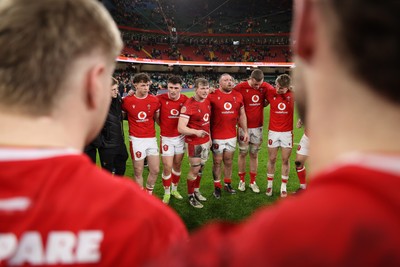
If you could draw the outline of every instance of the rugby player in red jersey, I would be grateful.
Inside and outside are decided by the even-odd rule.
[[[266,93],[268,89],[272,89],[273,86],[264,81],[264,74],[260,69],[256,69],[251,74],[249,79],[236,85],[234,89],[242,94],[243,98],[245,111],[247,118],[247,124],[249,139],[248,143],[244,141],[244,131],[239,126],[238,131],[239,154],[238,159],[238,173],[240,180],[238,188],[241,191],[245,191],[246,161],[247,154],[249,154],[250,162],[250,182],[249,186],[253,192],[258,193],[260,192],[259,188],[256,182],[257,171],[258,167],[258,153],[261,147],[263,134],[264,114],[264,108],[267,104],[266,99]]]
[[[218,200],[221,196],[221,177],[222,161],[224,165],[224,190],[231,194],[235,194],[236,192],[231,185],[232,181],[232,166],[233,156],[236,148],[237,136],[237,131],[236,127],[238,123],[243,131],[243,142],[248,142],[247,122],[242,95],[238,92],[233,90],[234,85],[232,76],[228,74],[222,74],[219,79],[219,89],[208,95],[211,105],[211,133],[212,141],[213,163],[214,192],[213,194]]]
[[[145,190],[152,195],[159,171],[159,166],[160,162],[156,136],[155,135],[155,120],[158,120],[160,104],[158,98],[150,94],[149,95],[150,77],[145,73],[138,73],[133,78],[133,84],[136,90],[134,95],[125,97],[122,104],[122,109],[126,112],[128,119],[129,129],[130,151],[134,169],[134,177],[139,186],[143,188],[143,180],[144,160],[147,156],[149,171],[148,178],[147,178]]]
[[[266,193],[267,196],[272,196],[273,192],[273,183],[275,171],[275,165],[279,148],[281,149],[282,168],[281,175],[282,181],[280,191],[281,197],[287,197],[287,184],[289,176],[290,166],[289,160],[293,145],[293,123],[294,101],[293,93],[291,90],[291,78],[288,74],[278,75],[276,82],[276,89],[270,89],[267,93],[267,100],[270,106],[270,114],[268,138],[268,152],[267,179],[268,183]]]
[[[185,139],[190,166],[189,172],[187,176],[187,181],[189,201],[190,205],[196,208],[204,208],[200,201],[206,201],[207,199],[203,196],[199,190],[202,176],[202,171],[206,162],[208,159],[211,142],[210,141],[210,118],[211,110],[210,103],[207,97],[209,93],[209,82],[203,78],[199,78],[195,80],[195,95],[186,101],[182,108],[178,124],[178,131],[185,135]]]
[[[177,76],[172,76],[168,79],[167,86],[168,93],[162,94],[157,96],[160,102],[160,114],[158,123],[159,123],[161,132],[160,145],[163,167],[162,179],[164,190],[163,202],[167,204],[169,203],[171,195],[178,199],[182,199],[183,198],[177,190],[181,174],[181,165],[185,149],[184,135],[178,132],[178,122],[181,108],[188,98],[186,95],[181,94],[182,84],[181,78]],[[171,188],[171,183],[172,185],[172,191]]]

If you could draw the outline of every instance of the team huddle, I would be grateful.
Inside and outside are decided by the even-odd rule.
[[[400,131],[400,82],[398,78],[400,54],[399,1],[294,0],[292,38],[295,67],[293,73],[298,111],[306,126],[307,133],[302,139],[295,161],[302,189],[306,188],[304,163],[307,157],[307,135],[311,133],[310,160],[310,187],[305,193],[263,208],[241,223],[214,222],[189,235],[187,228],[173,209],[150,195],[160,168],[160,154],[155,135],[155,121],[161,126],[161,152],[163,165],[164,203],[171,197],[182,198],[177,189],[181,174],[180,166],[184,152],[188,154],[190,166],[187,178],[190,205],[200,209],[206,200],[198,188],[209,150],[213,151],[214,197],[221,197],[222,188],[229,193],[236,193],[232,183],[232,157],[237,141],[239,149],[239,190],[261,191],[257,185],[257,155],[262,141],[263,107],[270,105],[268,148],[267,195],[271,194],[276,155],[280,147],[283,160],[280,196],[287,196],[288,159],[292,148],[293,100],[289,75],[278,76],[274,88],[263,81],[263,75],[256,69],[248,80],[234,87],[230,74],[221,75],[219,89],[211,94],[207,79],[196,80],[195,96],[188,99],[180,93],[180,80],[172,77],[168,84],[168,95],[148,96],[150,78],[144,73],[134,76],[136,94],[121,100],[110,78],[114,72],[116,58],[124,46],[119,30],[107,10],[96,0],[0,0],[0,266],[216,266],[400,266],[400,142],[396,141]],[[95,166],[81,150],[102,131],[106,138],[100,151],[102,167],[119,175],[125,173],[125,165],[114,165],[116,143],[124,140],[121,125],[122,108],[128,114],[130,142],[136,182],[117,178]],[[144,157],[147,157],[150,173],[144,186],[142,173]],[[247,152],[250,158],[249,183],[245,167]],[[126,163],[127,152],[116,155]]]
[[[219,79],[219,89],[211,90],[206,79],[200,78],[195,81],[194,97],[189,98],[181,93],[182,81],[179,76],[173,76],[168,79],[168,93],[155,96],[148,94],[151,80],[147,74],[141,73],[134,75],[133,82],[136,91],[122,100],[122,109],[128,115],[130,148],[134,170],[134,178],[141,188],[152,194],[159,171],[159,151],[156,138],[155,123],[160,125],[160,152],[163,164],[162,181],[165,192],[162,201],[168,205],[171,195],[178,199],[184,198],[177,190],[181,175],[181,163],[186,149],[190,166],[187,176],[187,190],[190,205],[196,208],[203,208],[202,202],[208,200],[200,193],[200,183],[204,166],[211,150],[213,155],[214,198],[220,199],[222,187],[230,194],[237,194],[232,185],[232,162],[237,143],[239,147],[238,167],[240,180],[237,190],[246,191],[246,158],[249,153],[250,167],[250,175],[249,188],[256,193],[261,192],[256,182],[258,162],[258,155],[263,139],[264,106],[270,105],[270,117],[268,137],[268,186],[265,194],[272,197],[272,191],[276,157],[280,147],[282,152],[282,180],[280,192],[281,197],[287,197],[287,185],[289,174],[289,159],[293,145],[293,123],[294,101],[290,76],[286,74],[278,76],[275,87],[264,81],[264,73],[257,68],[251,74],[249,79],[234,86],[233,76],[223,73]],[[144,158],[148,159],[149,173],[145,186],[143,180]]]

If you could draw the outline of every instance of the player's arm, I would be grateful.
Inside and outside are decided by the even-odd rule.
[[[303,123],[301,119],[299,118],[296,125],[297,128],[301,128],[303,125]]]
[[[160,109],[159,109],[155,112],[154,116],[154,120],[159,126],[160,124]]]
[[[187,126],[189,121],[189,117],[180,115],[182,116],[179,117],[178,126],[178,132],[184,135],[188,135],[188,136],[192,135],[196,135],[198,137],[203,137],[208,134],[206,131],[202,130],[198,130],[190,128]]]
[[[267,107],[269,104],[268,98],[269,90],[270,89],[266,89],[264,92],[264,107]]]
[[[244,133],[244,137],[243,142],[248,142],[249,140],[247,124],[247,118],[244,107],[243,105],[240,109],[240,112],[238,124],[239,124],[240,128],[242,128]]]

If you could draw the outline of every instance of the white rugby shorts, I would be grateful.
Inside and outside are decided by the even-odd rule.
[[[184,135],[179,135],[181,136],[173,137],[167,137],[161,136],[160,141],[160,146],[161,156],[173,156],[179,154],[183,154],[185,151],[185,142]]]
[[[156,137],[146,138],[139,138],[131,136],[129,136],[131,157],[136,161],[144,159],[147,156],[153,156],[151,155],[157,156],[159,155],[159,151],[158,149]]]
[[[278,132],[269,130],[268,135],[268,147],[273,148],[279,147],[286,148],[292,148],[293,146],[293,135],[292,131],[282,132]]]

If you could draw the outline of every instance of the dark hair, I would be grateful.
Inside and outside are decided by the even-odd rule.
[[[143,83],[149,82],[151,81],[150,76],[149,78],[148,74],[144,73],[137,73],[139,74],[135,74],[133,78],[133,83],[134,83],[145,82]]]
[[[399,72],[400,52],[400,1],[396,0],[379,1],[373,0],[332,0],[328,1],[319,1],[323,11],[328,18],[333,17],[331,28],[336,30],[333,34],[332,38],[337,52],[344,61],[347,68],[359,79],[370,86],[371,89],[394,102],[400,103],[400,96],[399,92],[400,86]]]
[[[276,80],[277,85],[288,88],[290,88],[291,84],[291,77],[287,74],[281,74],[283,75],[279,75]]]
[[[174,84],[178,84],[182,85],[182,83],[183,83],[181,78],[178,76],[172,76],[168,78],[168,83]]]
[[[252,78],[259,82],[260,81],[262,81],[264,79],[264,75],[262,70],[258,69],[254,69],[256,70],[252,71],[250,78]]]

